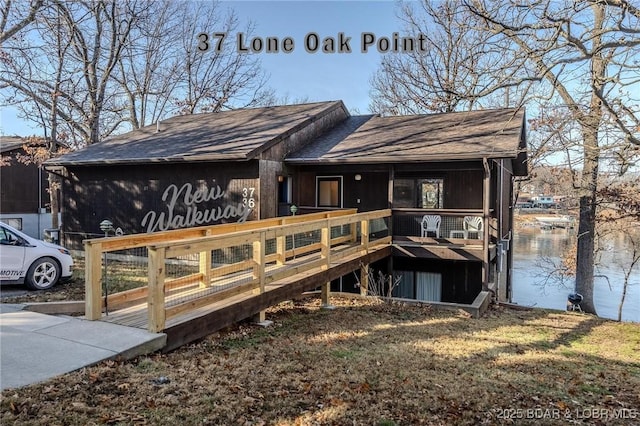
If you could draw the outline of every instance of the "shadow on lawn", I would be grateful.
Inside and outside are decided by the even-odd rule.
[[[588,340],[595,328],[608,322],[597,317],[541,310],[523,312],[491,310],[485,318],[472,319],[460,314],[425,309],[380,306],[337,308],[350,311],[350,321],[336,325],[340,315],[330,311],[309,312],[309,318],[295,320],[301,322],[300,333],[312,334],[306,341],[306,348],[311,354],[304,362],[324,357],[349,367],[354,380],[367,389],[366,396],[358,392],[351,392],[353,399],[363,399],[373,406],[380,403],[377,399],[398,398],[393,405],[384,407],[391,424],[431,423],[490,424],[505,422],[505,409],[512,409],[531,414],[530,423],[554,424],[558,421],[591,422],[587,416],[599,409],[611,416],[620,408],[637,409],[640,405],[640,395],[636,392],[640,384],[640,364],[634,360],[626,361],[600,355],[607,349],[601,347],[592,353],[573,346]],[[335,316],[330,333],[322,337],[312,337],[323,330],[315,330],[313,323],[321,318]],[[347,423],[354,419],[346,412],[335,411],[329,422]],[[373,351],[379,351],[379,362],[359,365],[358,359]],[[403,386],[392,380],[396,397],[389,395],[389,380],[395,377],[403,377],[407,384]],[[291,423],[311,421],[308,416],[288,417]],[[607,418],[614,424],[624,424],[628,419]],[[426,408],[416,409],[410,399],[418,401]],[[390,363],[405,364],[400,369]]]

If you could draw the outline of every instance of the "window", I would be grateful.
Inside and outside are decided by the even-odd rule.
[[[417,185],[415,179],[395,179],[394,183],[393,206],[397,208],[416,208],[416,191]]]
[[[16,235],[10,231],[2,227],[0,227],[0,244],[3,245],[20,245],[18,244],[21,238]]]
[[[401,278],[397,286],[393,292],[393,296],[403,298],[419,300],[440,302],[442,299],[442,275],[439,273],[424,272],[416,271],[396,270],[394,273],[394,278]]]
[[[416,280],[416,299],[419,300],[441,302],[442,284],[442,277],[440,273],[420,272],[416,272],[415,278]]]
[[[5,219],[1,219],[1,221],[14,228],[21,231],[22,229],[22,218],[3,218]]]
[[[342,207],[342,177],[338,176],[339,177],[317,177],[317,207],[331,207],[338,208]]]
[[[397,208],[412,208],[435,209],[440,209],[444,208],[444,180],[440,178],[419,179],[413,178],[402,178],[394,180],[393,206]]]
[[[420,194],[419,207],[426,209],[439,209],[443,208],[443,179],[427,179],[419,181],[419,188]]]

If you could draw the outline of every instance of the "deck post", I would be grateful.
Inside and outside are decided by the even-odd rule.
[[[366,219],[361,221],[361,244],[363,249],[367,251],[368,251],[369,243],[369,219]]]
[[[360,287],[361,295],[368,295],[369,278],[369,264],[362,264],[360,270]],[[366,252],[368,252],[369,240],[369,218],[361,221],[361,243],[362,249]]]
[[[266,239],[265,235],[265,231],[261,231],[258,239],[252,243],[253,247],[253,259],[254,263],[253,270],[253,277],[257,282],[257,286],[254,287],[254,294],[262,294],[265,290],[265,243]],[[254,321],[260,323],[264,322],[266,319],[266,311],[262,310],[254,316]]]
[[[326,223],[321,229],[321,257],[325,260],[326,264],[325,265],[326,269],[330,269],[331,265],[331,224],[329,219],[327,219]],[[330,300],[330,282],[327,282],[322,285],[321,290],[321,304],[323,308],[327,309],[331,309]]]
[[[489,227],[490,223],[489,219],[490,207],[490,186],[491,172],[490,167],[486,158],[483,158],[484,173],[483,186],[483,250],[482,273],[482,288],[485,292],[489,287],[489,242],[490,238]]]
[[[369,280],[369,264],[361,264],[360,271],[360,293],[365,296],[368,294]]]
[[[276,264],[280,266],[284,265],[286,262],[286,237],[284,235],[276,237]]]
[[[102,314],[102,244],[99,242],[85,241],[84,245],[85,247],[85,318],[89,320],[97,320],[101,318]]]
[[[149,289],[148,296],[148,330],[155,333],[160,332],[165,328],[166,313],[165,315],[165,290],[164,286],[165,276],[165,248],[162,247],[158,248],[149,247],[148,251],[149,261],[149,270],[148,285]]]
[[[321,257],[325,260],[327,269],[330,267],[331,259],[330,260],[331,248],[331,227],[330,222],[331,221],[327,220],[321,229]]]
[[[204,288],[211,286],[212,273],[211,275],[212,257],[212,250],[207,250],[199,253],[199,271],[202,276],[202,280],[199,287]]]
[[[349,225],[350,227],[351,242],[355,243],[356,241],[357,243],[357,224],[354,222]]]

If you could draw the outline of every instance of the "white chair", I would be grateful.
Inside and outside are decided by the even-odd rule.
[[[469,234],[475,232],[477,239],[483,239],[483,221],[482,217],[476,216],[465,216],[463,220],[463,226],[465,239],[468,238]]]
[[[463,230],[450,230],[450,238],[457,238],[460,236],[464,239],[469,239],[469,233],[476,233],[478,239],[483,239],[483,222],[482,217],[476,216],[465,216],[463,220]]]
[[[440,231],[441,215],[424,215],[421,223],[422,237],[427,237],[429,232],[435,232],[436,238],[440,238]]]

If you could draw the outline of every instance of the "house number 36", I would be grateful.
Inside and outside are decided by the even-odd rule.
[[[255,201],[254,196],[255,188],[253,187],[244,187],[242,190],[243,203],[250,208],[254,208],[255,206]]]

